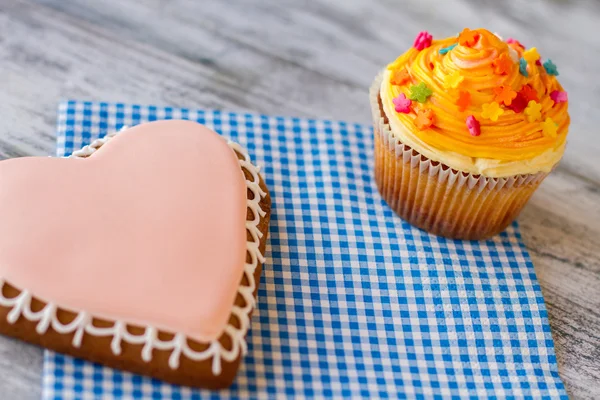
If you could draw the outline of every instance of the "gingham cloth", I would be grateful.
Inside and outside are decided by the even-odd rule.
[[[213,392],[174,386],[47,351],[44,360],[43,399],[90,398],[142,398],[165,399],[306,397],[311,398],[568,398],[559,376],[547,314],[535,273],[516,224],[491,240],[481,242],[448,240],[430,235],[407,224],[394,214],[379,195],[373,178],[372,127],[350,123],[171,108],[68,101],[60,106],[58,129],[58,156],[67,155],[105,133],[150,120],[176,118],[195,120],[242,144],[262,171],[272,195],[273,207],[267,256],[248,342],[248,355],[243,361],[234,385],[228,390]]]

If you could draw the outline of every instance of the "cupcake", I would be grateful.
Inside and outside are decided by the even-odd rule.
[[[559,162],[564,152],[570,118],[567,109],[567,94],[557,80],[558,71],[551,59],[543,60],[535,47],[529,49],[514,39],[504,39],[484,29],[464,29],[458,36],[435,41],[427,32],[419,33],[412,48],[398,58],[376,77],[369,93],[374,120],[375,148],[375,179],[383,198],[398,215],[411,224],[436,235],[460,239],[484,239],[501,232],[515,219],[534,191]]]

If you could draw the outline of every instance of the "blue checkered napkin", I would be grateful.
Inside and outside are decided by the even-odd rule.
[[[108,131],[154,119],[181,118],[199,121],[245,146],[256,163],[261,166],[274,201],[269,245],[258,301],[249,336],[249,350],[232,389],[219,392],[190,390],[50,352],[45,355],[43,398],[152,398],[156,399],[285,397],[350,398],[567,398],[560,380],[542,293],[516,224],[500,235],[485,242],[454,241],[432,236],[403,222],[384,204],[373,181],[372,128],[355,124],[208,111],[98,103],[68,102],[60,107],[58,138],[58,156],[68,154]]]

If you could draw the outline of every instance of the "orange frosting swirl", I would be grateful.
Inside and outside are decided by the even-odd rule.
[[[564,145],[570,120],[567,109],[567,102],[555,103],[549,95],[554,91],[564,91],[555,76],[548,74],[542,66],[530,61],[527,66],[528,78],[519,71],[519,61],[524,50],[516,43],[509,45],[488,30],[478,29],[479,39],[471,46],[459,44],[445,54],[440,54],[440,50],[459,42],[456,37],[433,41],[431,46],[420,51],[412,48],[387,67],[392,78],[382,86],[382,96],[394,99],[402,93],[409,97],[411,86],[424,82],[433,93],[423,104],[415,101],[409,113],[394,113],[404,126],[426,144],[440,151],[454,152],[468,157],[507,161],[529,160],[547,151],[561,149]],[[520,92],[526,84],[534,89],[541,106],[541,118],[530,120],[524,111],[516,112],[498,100],[497,88],[504,86],[507,92]],[[434,113],[434,124],[428,129],[419,129],[414,123],[418,110],[429,109]],[[472,114],[481,124],[481,135],[472,137],[464,121]],[[483,112],[484,107],[494,102],[499,103],[502,113],[495,122]],[[556,135],[544,134],[543,122],[549,117],[557,125]],[[462,111],[457,103],[462,91],[470,93],[470,104]],[[394,71],[400,71],[405,68],[409,77],[401,84],[393,81]],[[448,84],[448,75],[461,76],[463,81]]]

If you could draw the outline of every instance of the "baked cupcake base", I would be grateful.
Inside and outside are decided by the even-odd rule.
[[[382,79],[381,73],[375,80],[370,90],[370,99],[374,122],[375,150],[375,178],[379,191],[390,207],[403,219],[413,225],[436,235],[457,239],[478,240],[488,238],[502,231],[516,218],[535,190],[548,174],[543,172],[502,178],[492,178],[455,170],[442,163],[431,160],[400,141],[393,135],[383,108],[379,92]]]

